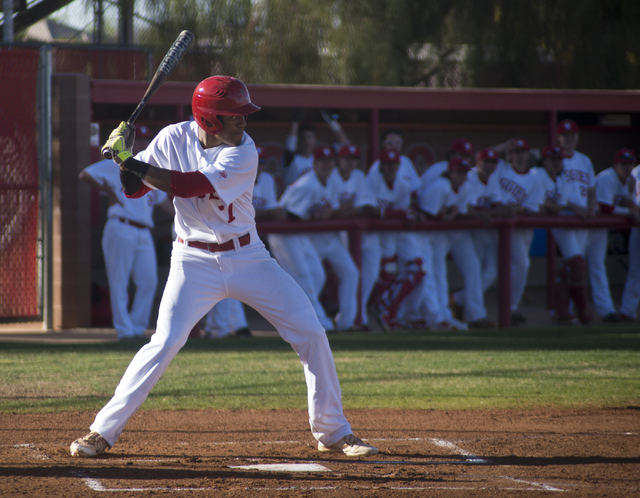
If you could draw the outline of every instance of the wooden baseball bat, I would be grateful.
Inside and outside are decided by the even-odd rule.
[[[153,95],[164,82],[178,64],[195,38],[191,32],[185,30],[181,32],[167,52],[155,73],[142,99],[127,121],[128,124],[132,125],[138,117],[144,107]],[[111,159],[112,155],[108,148],[104,146],[101,151],[103,156],[107,159]]]

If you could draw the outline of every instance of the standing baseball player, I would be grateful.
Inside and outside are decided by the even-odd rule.
[[[579,132],[577,124],[572,120],[566,119],[557,124],[556,132],[558,145],[562,147],[566,156],[563,162],[563,175],[566,183],[573,185],[572,189],[580,192],[579,196],[574,199],[574,203],[585,208],[580,215],[590,219],[598,214],[595,191],[595,174],[591,160],[585,155],[576,150],[579,140]],[[601,251],[600,244],[601,230],[587,230],[584,255],[588,265],[588,272],[595,309],[599,316],[603,317],[615,310],[604,265],[598,263]]]
[[[156,253],[151,231],[154,225],[153,212],[155,206],[159,206],[173,215],[173,208],[164,191],[154,191],[136,199],[126,197],[121,187],[119,170],[111,160],[102,160],[86,168],[80,173],[79,178],[98,190],[109,195],[110,203],[102,239],[102,246],[110,292],[110,301],[114,327],[119,341],[145,339],[144,331],[148,326],[157,284],[157,270]],[[147,127],[139,125],[140,143],[148,144],[151,135]],[[134,282],[135,292],[130,311],[128,288],[130,280]]]
[[[178,235],[173,247],[170,272],[160,307],[156,332],[148,343],[134,357],[110,401],[97,415],[88,435],[71,443],[71,455],[92,457],[114,445],[129,419],[139,408],[172,359],[185,343],[192,328],[215,303],[227,297],[238,299],[255,308],[276,327],[283,339],[290,343],[300,358],[307,382],[310,424],[320,451],[334,451],[353,456],[376,454],[378,450],[355,437],[342,409],[341,392],[329,343],[309,301],[296,283],[269,255],[257,234],[251,200],[257,172],[258,158],[254,142],[244,131],[248,114],[260,109],[251,102],[247,87],[239,80],[226,76],[214,76],[202,81],[193,92],[192,107],[195,122],[184,122],[165,127],[147,149],[134,158],[128,149],[133,134],[124,121],[111,135],[107,144],[121,168],[121,179],[126,195],[138,197],[155,188],[173,194],[176,213],[175,229]]]
[[[269,237],[270,247],[278,261],[282,261],[283,267],[289,271],[289,261],[293,262],[292,275],[302,274],[308,271],[307,267],[322,268],[322,274],[316,269],[311,273],[312,283],[311,290],[318,295],[327,279],[321,262],[326,259],[337,274],[339,282],[338,296],[339,300],[339,310],[334,328],[338,331],[354,330],[357,313],[357,291],[359,279],[359,272],[348,250],[342,243],[338,232],[322,232],[320,233],[306,233],[291,235],[273,234]],[[340,180],[332,174],[335,167],[335,155],[330,147],[320,147],[315,150],[314,170],[302,176],[287,188],[280,200],[280,206],[286,210],[289,218],[297,220],[325,220],[333,217],[339,206],[338,196],[340,187]],[[313,249],[313,254],[305,250],[306,260],[301,260],[292,254],[299,250],[297,246],[305,247],[309,244]]]
[[[382,292],[377,301],[377,310],[382,327],[388,331],[407,328],[403,315],[414,321],[422,316],[422,307],[426,308],[425,321],[429,320],[431,325],[440,324],[441,320],[433,294],[425,292],[425,277],[432,278],[430,254],[423,255],[418,233],[407,231],[399,232],[385,232],[384,237],[394,242],[394,250],[397,251],[398,271],[387,281],[379,282]],[[370,171],[367,177],[372,194],[377,201],[378,215],[381,219],[402,219],[407,225],[422,221],[424,215],[411,207],[411,196],[413,187],[409,178],[400,175],[400,154],[394,150],[383,150],[380,154],[380,169]]]
[[[468,230],[444,230],[431,232],[429,236],[433,253],[433,263],[439,308],[445,315],[445,320],[452,324],[452,328],[462,328],[454,318],[449,307],[449,299],[446,254],[451,253],[464,278],[464,310],[470,328],[487,328],[495,326],[488,318],[484,304],[482,288],[480,263],[476,254],[472,238]],[[424,184],[419,195],[420,208],[430,219],[453,220],[460,214],[465,215],[468,204],[465,192],[462,188],[471,166],[463,159],[457,157],[450,160],[447,173],[431,184]]]
[[[603,214],[614,214],[624,216],[633,216],[631,209],[633,205],[632,194],[628,182],[632,170],[637,163],[637,157],[632,149],[624,148],[617,151],[614,156],[613,166],[604,170],[596,176],[596,199]],[[594,238],[588,251],[589,265],[599,275],[607,278],[605,262],[608,244],[608,229],[593,229]],[[598,309],[596,304],[596,310],[605,323],[617,323],[622,321],[614,309]]]
[[[513,138],[505,145],[511,162],[497,171],[498,194],[497,201],[508,208],[509,214],[524,215],[539,213],[540,206],[544,200],[544,194],[539,184],[538,176],[528,168],[530,146],[527,141],[521,138]],[[511,318],[513,325],[526,322],[526,317],[518,311],[519,307],[526,284],[530,263],[529,254],[534,235],[534,230],[529,228],[513,228],[511,242]]]
[[[552,233],[560,250],[563,260],[557,271],[556,286],[556,305],[552,319],[563,325],[573,325],[578,323],[575,317],[570,310],[570,304],[573,299],[580,322],[587,324],[593,319],[589,304],[587,292],[587,270],[584,256],[587,238],[587,229],[565,229],[553,228]],[[584,218],[589,217],[586,196],[582,195],[580,183],[573,181],[567,181],[567,177],[564,173],[564,165],[565,153],[560,145],[547,145],[542,152],[543,169],[536,170],[544,196],[544,202],[541,208],[541,212],[554,215],[578,215]]]
[[[627,277],[623,292],[619,316],[621,321],[625,323],[635,322],[637,315],[637,309],[640,302],[640,227],[635,227],[631,228],[628,250],[629,258],[629,264]],[[632,171],[630,177],[630,183],[633,193],[633,204],[630,208],[630,214],[636,224],[640,224],[640,166],[636,166]]]
[[[338,184],[338,200],[339,206],[335,213],[335,217],[345,217],[362,215],[369,216],[374,216],[378,213],[375,208],[376,202],[371,192],[365,174],[358,168],[361,157],[360,149],[351,143],[341,146],[337,154],[337,166],[332,173]],[[368,322],[367,304],[379,273],[380,267],[381,251],[378,233],[367,232],[362,235],[361,259],[362,263],[360,285],[360,309],[362,329],[366,331],[370,330]]]
[[[505,166],[503,161],[499,160],[498,154],[494,148],[484,148],[477,153],[476,166],[468,173],[466,181],[461,188],[465,191],[462,195],[467,201],[467,217],[480,219],[486,224],[490,223],[492,217],[496,215],[494,206],[498,193],[498,169],[503,169]],[[477,258],[480,264],[482,293],[483,293],[497,280],[498,268],[498,234],[496,229],[485,228],[469,230]],[[453,294],[454,307],[463,310],[464,296],[465,292],[464,288]],[[461,312],[457,318],[462,319],[465,312]]]

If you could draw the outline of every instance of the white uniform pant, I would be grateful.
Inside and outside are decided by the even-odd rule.
[[[243,301],[258,311],[275,326],[282,338],[289,343],[298,355],[303,366],[307,385],[310,424],[314,437],[327,445],[333,444],[352,431],[343,413],[340,388],[332,355],[325,331],[320,324],[309,301],[294,280],[269,255],[254,229],[251,233],[252,244],[232,251],[213,253],[174,242],[169,276],[160,306],[157,328],[149,343],[141,348],[131,362],[115,391],[114,396],[97,415],[90,429],[100,433],[111,446],[116,442],[126,423],[142,404],[173,358],[185,343],[193,326],[218,301],[230,297]]]
[[[228,298],[220,301],[207,313],[205,321],[205,331],[213,337],[220,338],[227,336],[240,329],[248,327],[246,317],[242,303],[235,299]]]
[[[611,294],[605,263],[608,245],[608,229],[592,229],[588,230],[586,249],[586,255],[593,302],[596,313],[601,317],[611,313],[615,313],[615,308]]]
[[[560,250],[563,260],[568,260],[579,255],[584,257],[586,253],[586,248],[588,231],[584,229],[566,229],[552,228],[552,233]]]
[[[529,255],[534,235],[534,229],[528,229],[514,228],[512,232],[511,249],[511,310],[516,311],[519,307],[526,284],[530,263],[530,259]]]
[[[157,268],[155,248],[150,230],[138,228],[121,222],[116,218],[109,218],[106,223],[103,234],[102,245],[110,291],[110,300],[114,327],[117,332],[118,338],[143,334],[148,325],[157,285]],[[128,309],[128,286],[131,277],[135,286],[135,293],[130,313]]]
[[[378,233],[363,233],[362,237],[361,278],[361,310],[362,324],[367,326],[368,322],[367,304],[377,280],[380,271],[382,252]]]
[[[632,318],[636,318],[637,307],[640,302],[640,228],[631,228],[628,251],[629,259],[628,273],[623,292],[620,313]]]
[[[498,231],[489,229],[478,229],[476,230],[471,230],[470,234],[480,267],[481,275],[481,285],[483,293],[496,281],[498,273]],[[464,301],[465,288],[454,293],[455,302],[460,305],[463,305]]]
[[[445,319],[453,319],[449,305],[449,289],[447,273],[447,255],[450,251],[463,277],[465,290],[464,299],[465,319],[470,322],[487,317],[483,296],[480,263],[477,257],[472,239],[468,231],[458,230],[449,230],[447,231],[433,231],[430,236],[432,242],[433,260],[433,267],[436,287],[438,294],[439,309],[446,313]]]
[[[322,290],[326,277],[322,263],[308,238],[304,235],[294,234],[268,234],[268,240],[271,251],[278,262],[286,272],[290,274],[302,289],[309,299],[321,324],[326,329],[331,331],[334,327],[332,321],[327,315],[319,299],[319,295]]]

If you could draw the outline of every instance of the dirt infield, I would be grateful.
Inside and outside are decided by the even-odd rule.
[[[590,410],[486,411],[460,412],[369,410],[347,412],[357,435],[381,448],[378,456],[356,459],[316,451],[304,411],[239,411],[139,412],[133,417],[114,449],[95,459],[72,458],[67,449],[72,440],[85,434],[94,414],[78,413],[23,415],[0,414],[0,493],[4,496],[93,496],[103,491],[115,496],[233,496],[394,497],[398,496],[469,497],[535,496],[561,494],[568,497],[607,497],[640,496],[640,408],[631,407],[626,409]]]

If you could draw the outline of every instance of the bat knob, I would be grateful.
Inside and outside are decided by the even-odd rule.
[[[108,147],[104,147],[101,151],[102,154],[105,159],[112,159],[113,157]]]

